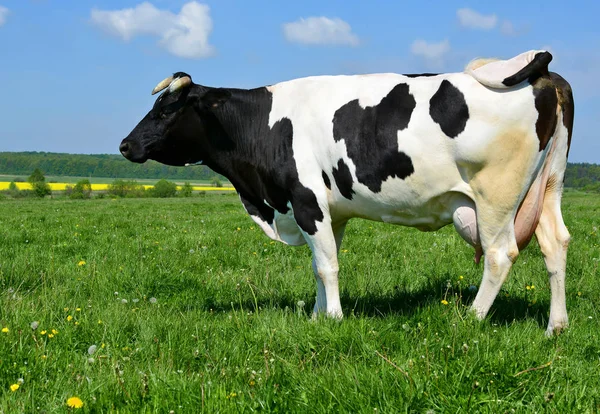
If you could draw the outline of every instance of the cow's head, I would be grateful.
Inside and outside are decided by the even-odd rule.
[[[214,130],[215,118],[211,111],[222,104],[230,97],[230,93],[224,89],[207,88],[193,83],[190,76],[182,72],[178,72],[162,81],[153,89],[152,94],[165,90],[157,99],[153,107],[126,138],[121,143],[119,148],[122,155],[130,161],[142,163],[149,159],[170,165],[179,166],[203,162],[209,157],[211,136]]]

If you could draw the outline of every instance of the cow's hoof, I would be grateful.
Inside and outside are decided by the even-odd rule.
[[[487,311],[483,311],[474,305],[470,308],[470,312],[473,316],[475,318],[479,321],[481,321],[485,319],[487,314]]]
[[[551,323],[550,322],[545,333],[546,337],[550,338],[551,337],[555,335],[558,335],[567,328],[568,328],[568,321],[564,320],[566,321],[562,321]]]

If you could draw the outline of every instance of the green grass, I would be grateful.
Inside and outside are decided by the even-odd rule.
[[[0,203],[0,325],[10,330],[0,334],[0,412],[67,412],[66,399],[76,395],[84,401],[82,412],[160,413],[231,412],[384,413],[407,412],[596,412],[600,407],[599,256],[600,197],[569,191],[563,200],[565,219],[573,236],[567,267],[567,305],[572,326],[560,336],[548,339],[544,336],[549,307],[549,289],[543,261],[535,241],[521,254],[485,322],[474,321],[467,309],[475,294],[467,288],[480,282],[483,267],[473,264],[473,252],[449,226],[435,233],[358,220],[350,222],[340,255],[340,280],[344,321],[309,320],[316,291],[307,246],[296,248],[271,243],[245,213],[235,195],[209,195],[204,198],[152,200],[6,200]],[[21,377],[24,381],[16,392],[9,390]],[[93,356],[87,353],[91,344],[98,347]],[[34,320],[40,323],[35,331],[29,327]],[[52,328],[59,332],[49,339]]]

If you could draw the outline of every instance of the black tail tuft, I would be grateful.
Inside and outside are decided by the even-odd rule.
[[[548,73],[547,67],[553,58],[551,53],[547,52],[541,52],[536,54],[533,60],[517,73],[504,79],[502,82],[505,86],[510,87],[518,84],[531,77],[539,76]]]

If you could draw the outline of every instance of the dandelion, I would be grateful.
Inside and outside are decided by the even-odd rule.
[[[150,303],[155,304],[157,303],[157,299],[155,297],[151,297],[149,300]]]
[[[442,301],[441,299],[441,304],[446,305],[450,304],[449,303],[447,300],[443,299]]]
[[[239,227],[237,227],[237,231],[241,231],[241,228]]]
[[[19,384],[15,383],[10,386],[10,390],[13,392],[17,391],[19,388],[20,387]]]
[[[57,334],[60,332],[55,329],[52,329],[52,334],[56,335]]]
[[[3,332],[1,333],[7,333],[9,332],[9,328],[7,327],[3,327],[1,331]]]
[[[103,321],[99,319],[98,322],[99,325],[103,324]]]
[[[24,379],[22,378],[18,378],[17,382],[20,386],[21,385],[24,383]]]
[[[75,309],[77,311],[75,312],[80,312],[81,311],[81,307],[80,309],[79,307]]]
[[[48,338],[53,338],[54,336],[54,334],[50,333],[49,335],[48,333]]]
[[[80,260],[77,265],[81,267],[82,266],[86,265],[86,262],[84,260]]]
[[[126,304],[128,303],[127,299],[123,299],[122,298],[121,303]]]
[[[33,321],[30,325],[30,326],[32,330],[36,330],[38,327],[39,326],[39,322],[37,321]]]
[[[464,276],[460,275],[459,278],[459,280],[463,280],[464,278]]]
[[[84,404],[82,400],[78,397],[74,396],[67,399],[67,403],[66,403],[68,407],[77,409],[82,408]]]
[[[46,330],[42,330],[40,333],[42,335],[44,335],[48,332]]]
[[[68,315],[66,319],[70,322],[73,318],[71,315]]]

